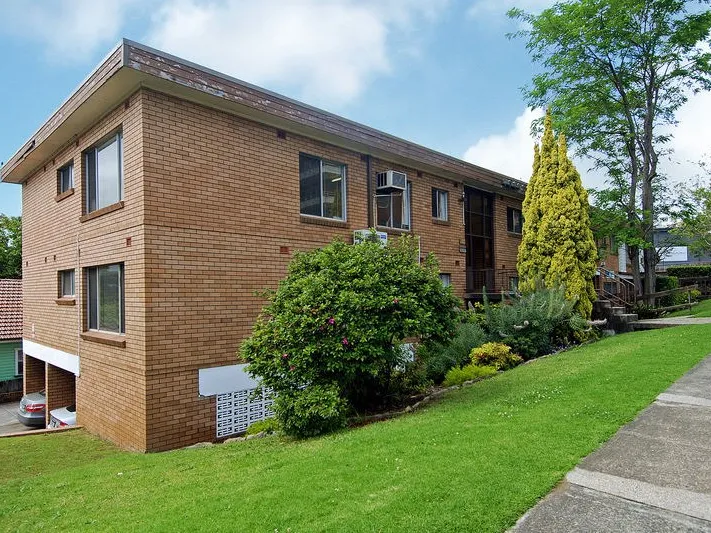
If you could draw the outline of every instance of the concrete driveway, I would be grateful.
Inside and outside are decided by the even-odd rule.
[[[19,406],[19,402],[0,403],[0,435],[25,431],[32,429],[17,421],[16,415]]]

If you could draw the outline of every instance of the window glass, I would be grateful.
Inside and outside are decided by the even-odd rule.
[[[24,366],[23,353],[22,349],[15,349],[15,376],[19,376],[23,375],[24,371]]]
[[[394,191],[390,193],[377,196],[377,225],[380,226],[401,229],[410,229],[411,207],[410,208],[411,186],[411,182],[407,181],[406,191]]]
[[[448,220],[448,192],[440,189],[432,189],[432,214],[433,218],[444,221]]]
[[[300,157],[300,192],[301,208],[300,213],[310,215],[321,216],[321,205],[320,200],[321,196],[320,167],[320,160],[316,158],[301,154]]]
[[[518,233],[522,233],[523,218],[521,210],[513,208],[507,208],[507,228],[509,232]]]
[[[316,157],[300,154],[300,214],[318,216],[341,220],[345,220],[346,216],[345,187],[345,165],[323,161]]]
[[[98,196],[102,207],[118,202],[121,198],[120,162],[119,145],[118,138],[97,151],[97,182]]]
[[[445,287],[451,286],[451,274],[447,273],[440,273],[439,276],[442,283]]]
[[[88,325],[90,329],[119,333],[124,331],[123,306],[123,265],[118,264],[87,268],[88,296]]]
[[[67,270],[63,271],[60,271],[60,296],[64,297],[71,296],[75,296],[74,277],[74,270]]]
[[[322,169],[323,175],[323,216],[329,218],[340,219],[344,219],[343,191],[344,181],[343,170],[343,166],[329,163],[323,163]]]
[[[121,135],[117,134],[114,138],[102,145],[88,151],[85,158],[87,169],[87,211],[91,212],[118,202],[122,199],[122,168]]]
[[[65,192],[70,189],[74,187],[73,176],[73,164],[71,163],[66,165],[58,170],[58,187],[59,193]]]

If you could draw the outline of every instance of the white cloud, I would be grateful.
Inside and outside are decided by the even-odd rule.
[[[156,12],[149,33],[149,41],[153,46],[248,81],[269,86],[284,85],[296,87],[302,97],[312,102],[340,104],[356,98],[373,78],[390,72],[394,41],[407,50],[411,43],[403,41],[403,35],[414,35],[419,22],[433,19],[446,4],[447,0],[428,1],[424,0],[300,0],[287,3],[279,0],[262,0],[258,2],[239,0],[224,0],[208,3],[195,0],[168,0]]]
[[[83,61],[98,49],[111,45],[118,41],[125,18],[132,4],[136,4],[138,0],[59,0],[48,2],[25,0],[19,0],[11,2],[4,2],[0,9],[2,17],[2,31],[39,42],[43,47],[49,59],[66,63]]]
[[[464,160],[524,181],[528,181],[532,172],[533,148],[535,141],[531,134],[531,122],[543,116],[543,110],[527,108],[522,114],[515,119],[513,127],[505,133],[496,133],[480,139],[467,149],[463,157]]]
[[[672,128],[664,128],[674,136],[668,146],[672,149],[672,155],[660,161],[660,171],[666,174],[672,182],[687,182],[700,174],[699,160],[711,157],[711,123],[707,120],[711,113],[711,93],[706,92],[692,95],[684,106],[677,113],[678,125]],[[494,133],[478,140],[467,149],[463,156],[464,160],[524,181],[530,180],[533,157],[533,146],[536,140],[530,133],[531,122],[543,115],[543,111],[527,108],[516,118],[512,127],[504,133]],[[580,172],[584,185],[589,188],[600,188],[604,186],[606,177],[602,171],[590,170],[592,165],[589,160],[574,158],[576,166]]]
[[[672,181],[687,181],[699,174],[700,170],[698,163],[702,158],[711,156],[711,124],[708,119],[711,115],[711,93],[705,92],[691,96],[688,101],[677,113],[678,125],[668,130],[674,136],[670,144],[674,151],[669,160],[663,164],[663,169]]]

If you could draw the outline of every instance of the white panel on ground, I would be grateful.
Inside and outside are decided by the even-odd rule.
[[[218,367],[199,369],[199,394],[202,396],[209,396],[256,388],[258,385],[258,381],[254,380],[246,371],[247,364],[238,364]]]
[[[247,364],[241,364],[210,368],[199,369],[199,395],[204,396],[216,396],[216,438],[222,438],[244,432],[252,423],[272,417],[274,412],[270,409],[274,402],[269,391],[265,391],[260,395],[255,395],[255,391],[260,382],[251,377],[246,371]]]

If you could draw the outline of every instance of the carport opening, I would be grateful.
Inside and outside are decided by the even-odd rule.
[[[47,404],[47,423],[50,424],[51,412],[58,409],[69,407],[75,410],[76,400],[76,377],[73,373],[47,363],[46,368],[46,380],[45,389]]]

